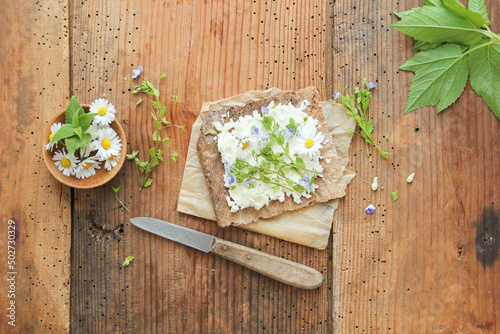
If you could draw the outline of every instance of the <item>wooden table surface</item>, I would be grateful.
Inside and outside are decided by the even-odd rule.
[[[441,115],[428,106],[403,116],[412,74],[397,68],[412,55],[412,40],[388,26],[397,20],[393,13],[421,5],[422,1],[357,0],[353,1],[258,0],[252,1],[65,1],[48,0],[20,2],[2,1],[0,20],[0,74],[3,81],[0,104],[3,125],[0,129],[1,191],[0,333],[29,333],[60,332],[85,333],[435,333],[500,333],[500,263],[498,259],[500,236],[500,123],[468,85],[460,99]],[[191,129],[203,102],[232,96],[249,90],[270,88],[297,89],[315,84],[325,100],[342,87],[359,84],[363,76],[377,83],[371,107],[376,136],[383,145],[388,134],[390,159],[384,160],[375,154],[366,157],[364,141],[356,136],[351,147],[349,168],[357,173],[335,215],[332,233],[327,250],[317,250],[236,228],[218,229],[215,223],[175,212]],[[153,187],[139,191],[133,163],[128,162],[110,184],[91,190],[74,190],[60,184],[49,174],[41,157],[44,130],[50,118],[64,109],[73,94],[84,104],[104,95],[118,108],[118,119],[126,130],[130,148],[146,152],[153,127],[147,105],[136,106],[137,97],[130,92],[132,69],[143,66],[144,75],[155,82],[162,71],[168,74],[159,87],[173,122],[187,125],[187,132],[172,131],[173,146],[182,152],[177,163],[164,162],[155,170]],[[328,283],[311,291],[289,287],[227,261],[141,231],[130,224],[130,217],[153,216],[314,267],[323,273]],[[10,219],[17,228],[15,276],[16,327],[7,324],[8,305],[7,228]],[[499,1],[487,2],[493,31],[499,31]],[[122,186],[119,195],[132,212],[123,211],[109,186]],[[374,193],[364,181],[377,176],[383,188]],[[363,210],[370,202],[378,207],[374,214],[366,215]],[[128,254],[136,257],[127,269],[120,266]],[[391,202],[391,191],[399,191],[399,200]],[[411,172],[416,174],[413,184],[405,182]],[[181,103],[168,102],[173,95],[179,96]]]

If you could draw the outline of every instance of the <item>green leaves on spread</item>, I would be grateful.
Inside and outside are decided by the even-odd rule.
[[[405,113],[420,107],[439,103],[438,112],[443,110],[454,102],[462,93],[466,85],[468,73],[467,62],[467,58],[462,56],[462,50],[458,45],[450,44],[446,44],[433,50],[425,51],[418,53],[399,68],[404,70],[416,72],[414,77],[413,77]]]
[[[416,73],[411,83],[405,114],[419,107],[439,104],[438,113],[449,106],[462,94],[469,75],[471,79],[471,85],[477,94],[482,97],[495,116],[500,119],[500,100],[498,93],[500,86],[500,36],[487,28],[490,23],[484,0],[469,0],[469,9],[465,8],[458,0],[425,0],[426,5],[396,14],[402,19],[391,26],[416,39],[414,50],[422,50],[399,68]]]
[[[500,119],[500,43],[494,43],[492,44],[484,45],[470,52],[469,57],[474,60],[469,62],[469,67],[471,86],[478,95],[482,97],[487,105],[493,112],[498,119]]]

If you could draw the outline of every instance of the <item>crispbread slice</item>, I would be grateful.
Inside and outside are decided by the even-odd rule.
[[[287,91],[269,98],[249,103],[244,106],[236,106],[225,109],[210,112],[205,116],[201,129],[201,135],[197,143],[198,155],[209,189],[217,220],[219,226],[224,227],[231,225],[238,225],[251,223],[260,219],[274,217],[286,211],[296,210],[312,204],[322,202],[341,197],[345,195],[345,186],[340,186],[336,183],[341,179],[343,174],[330,132],[318,100],[318,90],[314,87],[309,87],[298,91]],[[325,158],[320,161],[323,168],[322,178],[316,178],[315,182],[319,187],[316,191],[317,196],[309,198],[301,197],[302,203],[298,204],[294,202],[292,198],[287,196],[284,202],[273,201],[259,210],[252,208],[245,208],[233,213],[227,203],[226,198],[229,194],[228,190],[224,185],[224,168],[218,148],[217,143],[211,135],[204,135],[209,129],[214,129],[213,122],[223,123],[231,119],[237,121],[240,116],[251,115],[255,109],[260,112],[262,106],[268,106],[271,101],[283,104],[291,103],[298,108],[303,100],[307,100],[312,104],[303,111],[310,116],[319,120],[319,131],[325,135],[321,155]]]

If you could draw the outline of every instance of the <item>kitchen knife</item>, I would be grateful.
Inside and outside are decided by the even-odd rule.
[[[322,274],[316,270],[307,266],[278,257],[250,248],[209,235],[201,232],[153,218],[145,217],[138,217],[130,219],[132,224],[142,229],[155,234],[205,252],[215,254],[236,263],[281,282],[288,284],[295,287],[306,289],[313,289],[318,287],[324,282],[324,278]]]

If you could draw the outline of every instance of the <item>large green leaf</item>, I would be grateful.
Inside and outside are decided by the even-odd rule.
[[[73,119],[73,115],[76,113],[80,113],[84,111],[79,102],[77,98],[73,96],[67,106],[65,117],[65,123],[67,124],[71,124]]]
[[[87,131],[92,121],[97,114],[98,113],[87,113],[89,114],[84,114],[79,117],[79,123],[81,127],[83,132]]]
[[[405,114],[415,109],[423,106],[432,105],[439,103],[438,112],[443,110],[454,102],[460,96],[464,89],[466,84],[468,75],[467,58],[462,56],[462,48],[454,44],[446,44],[432,50],[419,52],[399,68],[415,72],[410,88]]]
[[[478,27],[482,27],[485,23],[485,19],[479,14],[473,11],[467,9],[457,0],[443,0],[444,6],[469,21],[472,26]]]
[[[395,15],[400,19],[401,19],[407,16],[412,14],[416,11],[422,8],[420,7],[415,7],[417,8],[412,8],[412,9],[401,12],[394,12],[394,16]]]
[[[420,41],[418,41],[414,44],[413,49],[413,50],[417,50],[424,51],[436,48],[442,44],[443,43],[432,43]]]
[[[431,6],[439,7],[443,7],[444,6],[442,2],[440,1],[442,0],[424,0],[425,4]]]
[[[488,16],[487,8],[485,2],[485,0],[469,0],[468,3],[468,9],[481,15],[485,21],[485,24],[489,26],[491,23]]]
[[[78,135],[74,135],[65,139],[65,144],[67,149],[69,153],[72,153],[85,144],[92,140],[92,136],[91,135],[87,133],[83,133],[81,139]]]
[[[58,142],[59,140],[75,135],[74,128],[71,124],[67,124],[63,126],[55,133],[55,134],[51,142],[52,143]]]
[[[429,6],[425,6],[420,9],[404,17],[400,21],[393,24],[391,26],[412,37],[420,41],[432,43],[445,43],[445,42],[471,45],[479,42],[483,36],[479,29],[481,25],[475,24],[471,19],[458,14],[448,8],[442,8]]]
[[[487,44],[474,50],[469,53],[469,69],[471,86],[477,94],[483,98],[485,102],[499,120],[500,118],[500,42],[491,44]]]

